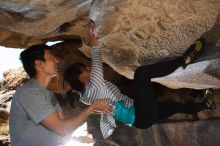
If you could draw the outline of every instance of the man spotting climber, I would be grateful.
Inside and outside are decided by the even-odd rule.
[[[58,60],[51,54],[50,49],[47,45],[35,45],[25,50],[20,54],[20,58],[23,64],[24,69],[30,77],[30,80],[25,83],[25,84],[18,88],[12,100],[12,102],[9,121],[11,142],[12,146],[58,146],[58,135],[65,135],[72,131],[82,124],[91,113],[96,110],[106,114],[112,114],[112,108],[105,103],[110,100],[101,99],[95,102],[81,112],[67,119],[64,119],[61,113],[61,109],[55,97],[53,92],[47,88],[48,85],[53,77],[57,75],[57,66]]]

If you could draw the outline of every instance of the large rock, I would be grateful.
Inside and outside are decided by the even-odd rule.
[[[4,88],[8,89],[9,90],[14,90],[23,83],[29,78],[27,74],[23,68],[24,67],[19,67],[21,68],[14,69],[10,69],[4,72],[3,77],[4,75]]]
[[[114,137],[113,141],[119,145],[126,146],[130,146],[134,145],[141,146],[156,146],[160,145],[171,146],[179,146],[177,145],[186,146],[208,146],[215,145],[215,146],[219,145],[219,136],[218,132],[220,128],[219,125],[219,119],[217,120],[201,121],[193,122],[189,122],[169,123],[163,124],[157,125],[157,124],[146,130],[139,130],[135,129],[135,130],[130,128],[126,127],[125,126],[123,130],[118,128],[117,131],[118,133],[113,136]],[[124,135],[119,138],[119,134]],[[125,132],[125,129],[127,129],[127,132]]]
[[[220,88],[220,35],[220,13],[216,22],[213,28],[209,31],[204,34],[205,39],[206,37],[207,43],[206,48],[203,52],[201,56],[196,60],[197,62],[191,65],[190,65],[185,69],[180,68],[173,73],[168,76],[160,78],[153,79],[153,81],[160,83],[168,87],[173,88],[192,88],[196,89],[213,88]]]
[[[170,88],[176,89],[181,88],[203,89],[210,88],[220,88],[220,58],[217,59],[214,59],[193,64],[188,66],[185,70],[182,68],[181,67],[179,68],[173,73],[167,76],[160,78],[155,78],[151,80],[162,84]]]
[[[2,91],[0,91],[0,108],[4,108],[7,112],[10,112],[11,102],[12,99],[15,93],[15,90],[8,91],[4,90]]]
[[[217,42],[220,38],[220,19],[219,10],[220,0],[166,0],[162,1],[154,0],[141,0],[137,1],[127,0],[120,1],[116,0],[109,1],[105,0],[52,0],[47,0],[43,1],[39,0],[5,0],[0,2],[0,45],[19,48],[26,47],[36,43],[46,42],[52,40],[69,39],[79,39],[87,23],[87,17],[90,16],[96,24],[95,31],[96,34],[102,36],[100,40],[106,47],[103,51],[103,58],[104,62],[111,66],[116,72],[107,67],[105,71],[108,75],[105,79],[118,81],[122,78],[115,72],[132,79],[134,71],[138,66],[174,58],[181,55],[190,45],[196,39],[203,35],[208,41],[207,45],[208,47],[196,63],[189,66],[184,71],[180,69],[173,74],[163,78],[155,79],[160,83],[173,88],[178,88],[185,87],[198,89],[212,87],[219,88],[219,46]],[[174,116],[170,121],[186,120],[180,123],[167,123],[156,125],[147,130],[139,130],[120,125],[109,139],[103,140],[99,127],[99,117],[97,116],[88,118],[88,131],[92,133],[97,145],[184,145],[218,145],[219,120],[209,120],[212,118],[219,118],[219,108],[215,112],[207,113],[203,112],[199,114],[201,121],[189,122],[191,120],[196,120],[191,116]],[[54,46],[56,56],[61,59],[60,66],[60,74],[69,65],[77,61],[84,62],[89,65],[89,59],[84,57],[77,49],[80,47],[81,42],[69,41],[65,41],[65,43]],[[7,89],[14,89],[26,80],[27,75],[5,73]],[[52,81],[51,88],[55,89],[57,93],[64,94],[63,88],[62,75]],[[2,95],[1,98],[3,102],[2,107],[9,103],[14,91]],[[89,47],[84,45],[81,50],[85,55],[90,56]],[[174,96],[175,99],[179,98],[182,101],[184,97]],[[130,91],[125,85],[124,87],[126,92]]]
[[[220,0],[214,0],[184,1],[172,0],[159,1],[155,0],[142,0],[138,1],[128,0],[118,2],[117,0],[111,1],[103,1],[95,0],[91,9],[90,17],[94,20],[97,25],[95,30],[97,34],[104,36],[100,40],[106,47],[103,51],[103,55],[104,61],[120,74],[132,79],[134,70],[141,65],[150,64],[179,56],[198,38],[213,27],[216,21],[219,12]]]
[[[34,38],[21,33],[14,32],[4,29],[0,27],[1,34],[0,37],[0,45],[3,46],[13,48],[24,48],[31,45],[43,42],[41,40],[35,39]]]
[[[11,31],[20,33],[35,37],[41,39],[46,38],[47,35],[52,32],[56,33],[56,31],[58,35],[61,35],[63,31],[62,28],[63,24],[70,26],[66,23],[73,21],[75,21],[70,27],[73,25],[77,27],[78,24],[75,22],[79,22],[82,17],[89,13],[90,0],[84,1],[86,0],[72,0],[68,1],[64,0],[57,0],[53,1],[47,0],[43,1],[39,0],[31,1],[33,0],[9,0],[0,2],[0,15],[1,21],[0,25],[1,27]],[[77,30],[76,30],[71,34],[77,34]]]

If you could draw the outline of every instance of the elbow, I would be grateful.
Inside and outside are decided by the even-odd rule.
[[[68,132],[62,132],[58,133],[59,136],[63,137],[69,134]]]
[[[72,128],[62,127],[64,128],[57,129],[56,132],[58,135],[62,137],[67,135],[74,131],[76,128],[77,130],[77,127],[73,128]]]
[[[67,127],[68,124],[64,124],[63,122],[59,123],[58,123],[52,127],[55,127],[51,129],[60,136],[65,136],[70,133],[71,129],[68,125]]]
[[[70,132],[71,131],[63,128],[59,128],[61,129],[58,129],[55,131],[58,135],[63,137],[64,136],[68,135]]]

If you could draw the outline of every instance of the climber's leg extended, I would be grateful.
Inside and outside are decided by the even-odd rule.
[[[216,105],[214,101],[214,90],[212,89],[208,89],[204,90],[204,101],[199,103],[192,102],[188,102],[184,103],[171,101],[169,102],[161,102],[157,103],[157,109],[158,121],[166,119],[175,114],[178,113],[192,114],[192,115],[197,113],[198,112],[202,110],[204,110],[209,109],[207,110],[212,110],[216,109]]]
[[[184,55],[184,57],[181,57],[174,60],[162,62],[151,65],[146,65],[142,66],[137,69],[136,70],[134,76],[134,97],[135,117],[135,121],[134,126],[144,129],[150,127],[156,121],[158,114],[157,110],[157,106],[153,89],[151,82],[151,78],[158,77],[166,76],[174,71],[180,66],[191,63],[198,55],[204,46],[202,41],[199,40],[188,49],[191,51],[187,51]]]
[[[197,40],[196,40],[187,50],[183,55],[183,56],[173,60],[161,62],[155,64],[149,65],[145,65],[138,68],[137,70],[141,70],[138,72],[142,72],[144,75],[145,76],[149,78],[160,77],[162,77],[170,74],[174,71],[179,67],[181,66],[185,66],[188,64],[192,63],[201,53],[205,46],[205,39],[201,38]]]
[[[195,114],[200,111],[208,108],[205,102],[198,103],[192,102],[180,103],[182,102],[161,102],[157,103],[157,110],[158,114],[157,112],[158,117],[157,121],[166,119],[175,114],[178,113],[193,114],[191,115]]]

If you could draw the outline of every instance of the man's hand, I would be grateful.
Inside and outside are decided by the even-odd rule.
[[[91,105],[92,109],[95,111],[97,111],[101,113],[112,115],[113,113],[113,107],[107,105],[107,102],[112,101],[109,99],[102,99],[98,100]]]

